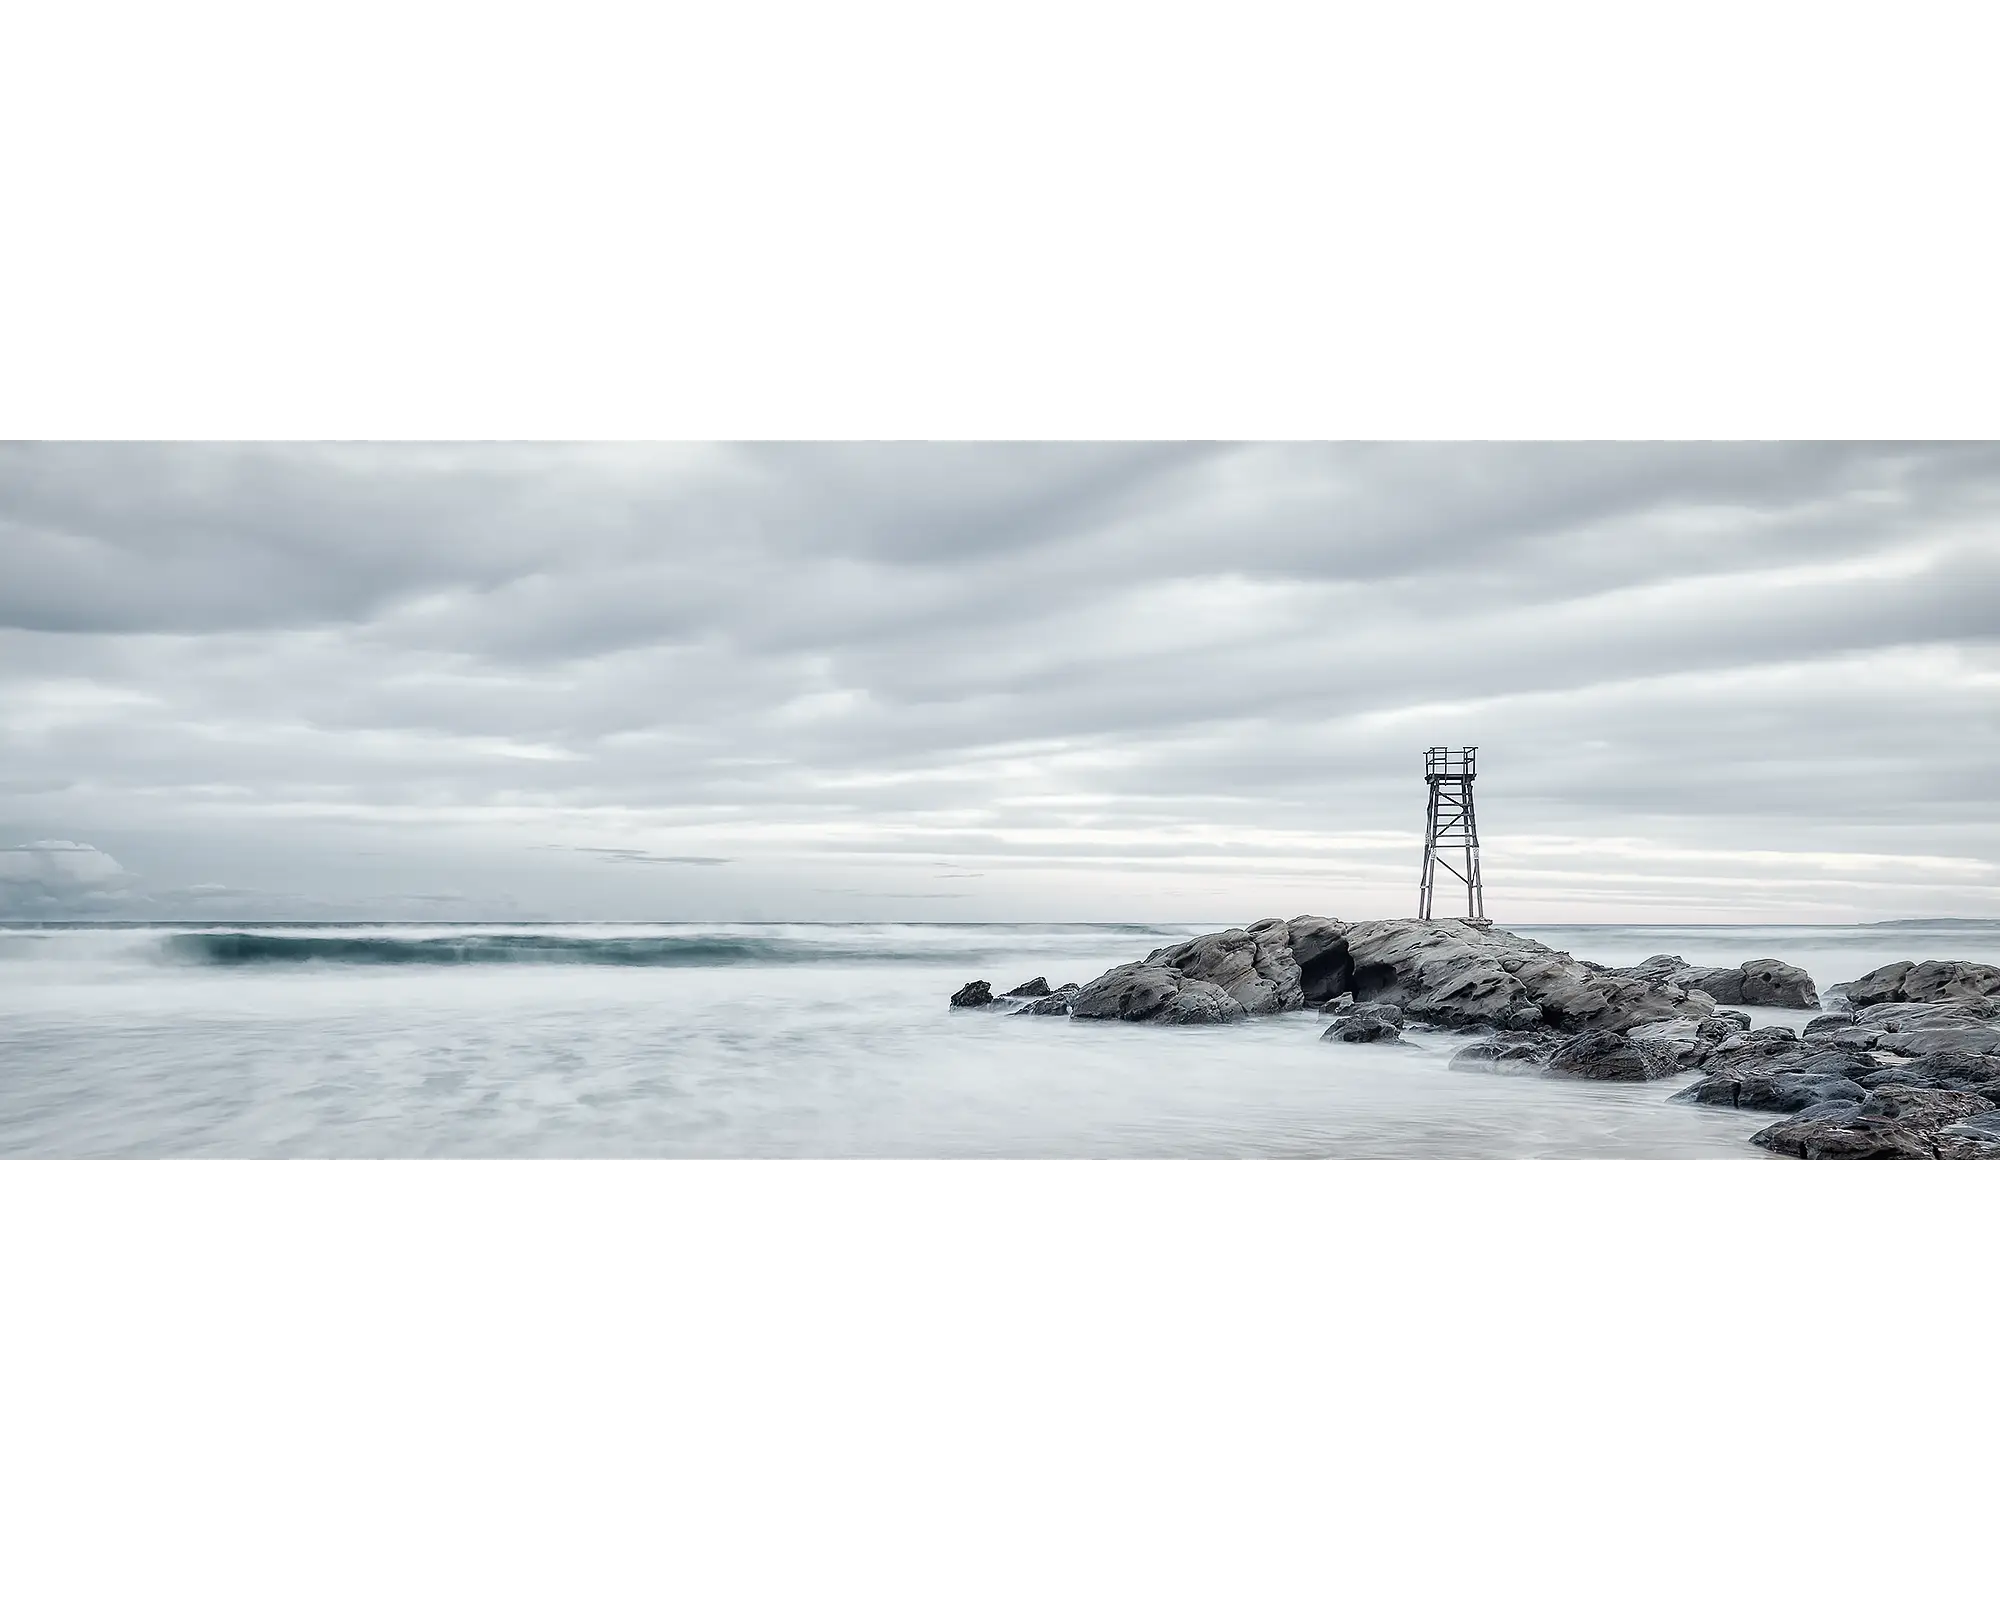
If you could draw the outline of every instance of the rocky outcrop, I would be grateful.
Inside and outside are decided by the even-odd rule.
[[[1991,1102],[1973,1094],[1897,1084],[1872,1091],[1860,1100],[1831,1100],[1808,1108],[1754,1136],[1753,1141],[1780,1154],[1808,1159],[2000,1159],[2000,1142],[1989,1142],[1979,1135],[1980,1125],[1972,1120],[1992,1112]]]
[[[1785,1028],[1758,1029],[1701,1041],[1684,1059],[1706,1075],[1674,1098],[1690,1102],[1788,1114],[1754,1138],[1777,1154],[1812,1159],[2000,1159],[2000,1137],[1987,1139],[1989,1128],[2000,1135],[2000,1101],[2000,1028],[1986,1014],[2000,1009],[1983,1000],[1928,1004],[1891,1002],[1813,1020],[1801,1038]]]
[[[1893,962],[1841,987],[1849,1005],[1856,1010],[1886,1003],[1974,1001],[2000,995],[2000,968],[1972,961]]]
[[[1456,1028],[1489,1026],[1515,1031],[1545,1026],[1567,1033],[1595,1028],[1619,1033],[1639,1024],[1681,1016],[1700,1018],[1714,1011],[1713,1000],[1675,985],[1592,968],[1572,956],[1506,930],[1451,920],[1428,922],[1396,919],[1351,925],[1345,937],[1354,965],[1352,988],[1358,1001],[1383,1000],[1402,1006],[1410,1020]]]
[[[1450,1061],[1455,1070],[1540,1073],[1601,1081],[1649,1082],[1696,1070],[1702,1076],[1674,1097],[1685,1102],[1767,1113],[1782,1119],[1755,1137],[1774,1153],[1809,1158],[2000,1159],[2000,969],[1969,962],[1898,962],[1829,992],[1847,1009],[1814,1017],[1803,1028],[1753,1027],[1746,1013],[1719,1008],[1718,1002],[1809,1008],[1817,1001],[1808,975],[1777,960],[1749,961],[1734,969],[1698,968],[1664,955],[1622,970],[1596,966],[1515,933],[1466,922],[1393,919],[1347,925],[1323,916],[1264,920],[1166,946],[1080,987],[1032,980],[996,1000],[986,982],[969,983],[951,998],[953,1007],[991,1007],[1019,1014],[1169,1024],[1215,1024],[1318,1006],[1330,1013],[1324,1039],[1351,1043],[1391,1041],[1411,1024],[1475,1033]]]
[[[1548,1030],[1560,1035],[1592,1028],[1620,1033],[1651,1021],[1704,1017],[1714,1010],[1712,999],[1679,986],[1596,968],[1520,934],[1467,922],[1393,919],[1349,925],[1327,917],[1299,915],[1198,936],[1112,970],[1081,989],[1067,1009],[1075,1018],[1135,1021],[1221,1021],[1293,1011],[1341,996],[1398,1007],[1404,1023],[1463,1029]],[[1231,1004],[1218,1004],[1207,990],[1219,990]]]
[[[1657,955],[1631,968],[1618,969],[1623,975],[1704,993],[1719,1004],[1817,1010],[1821,1002],[1811,977],[1802,969],[1771,958],[1751,959],[1734,968],[1694,966],[1677,956]]]

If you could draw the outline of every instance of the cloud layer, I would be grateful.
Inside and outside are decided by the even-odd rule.
[[[92,884],[62,880],[46,843],[33,882],[0,868],[0,913],[51,914],[706,917],[1241,917],[1314,908],[1351,916],[1411,909],[1423,802],[1418,753],[1430,742],[1479,743],[1489,908],[1502,919],[1813,919],[2000,911],[2000,450],[1984,446],[891,446],[802,447],[22,446],[0,447],[0,842],[86,840],[131,870]]]

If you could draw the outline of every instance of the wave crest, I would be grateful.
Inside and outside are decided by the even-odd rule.
[[[795,964],[845,960],[955,960],[957,954],[840,947],[782,939],[708,934],[678,937],[507,933],[428,936],[274,934],[233,931],[171,933],[163,943],[169,960],[224,967],[318,963],[353,965],[565,964],[653,967]]]

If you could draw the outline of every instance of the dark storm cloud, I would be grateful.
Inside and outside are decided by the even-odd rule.
[[[262,840],[274,897],[340,890],[364,842],[389,862],[367,893],[413,899],[477,877],[503,895],[576,913],[638,905],[635,878],[671,886],[692,914],[787,913],[809,892],[913,897],[946,852],[996,912],[1171,912],[1188,885],[1237,868],[1251,885],[1298,864],[1293,900],[1334,910],[1400,906],[1414,846],[1413,752],[1439,739],[1483,744],[1495,883],[1545,911],[1683,903],[1696,882],[1715,911],[2000,910],[2000,844],[1985,796],[2000,782],[2000,452],[1968,445],[772,446],[735,447],[19,446],[0,452],[0,817],[15,836],[134,840],[119,856],[157,887],[180,872],[242,883],[233,862]],[[1561,863],[1591,840],[1624,853],[1631,870],[1596,882]],[[698,874],[591,874],[634,864],[714,868]]]

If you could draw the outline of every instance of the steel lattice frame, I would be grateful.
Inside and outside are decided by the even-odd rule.
[[[1420,920],[1432,920],[1436,874],[1439,866],[1463,883],[1466,893],[1466,920],[1485,923],[1476,818],[1473,797],[1477,747],[1461,748],[1433,747],[1426,752],[1425,773],[1430,794],[1420,892]],[[1462,860],[1463,866],[1454,865],[1453,856]]]

